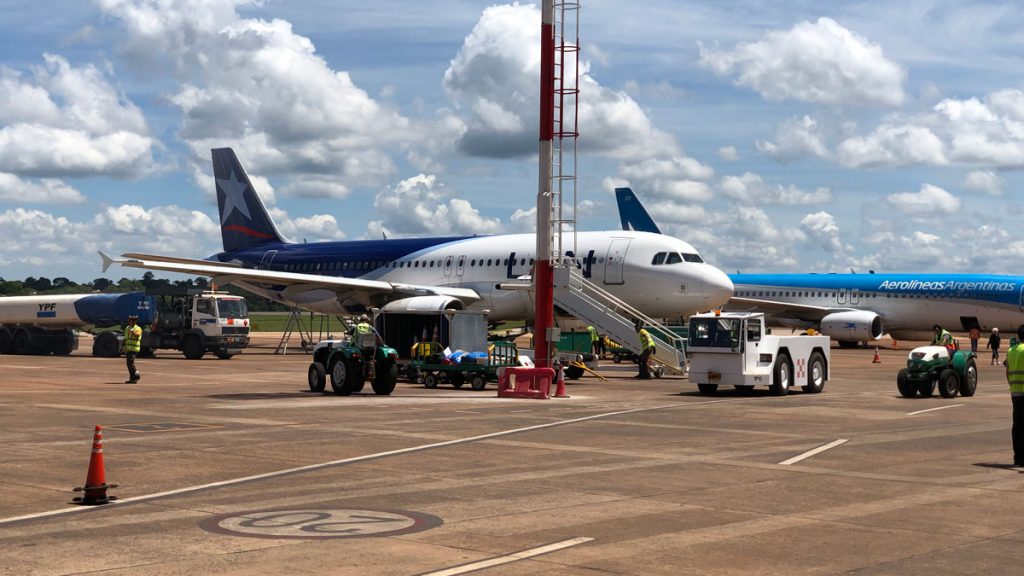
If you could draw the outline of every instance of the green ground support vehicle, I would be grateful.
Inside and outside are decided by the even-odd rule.
[[[485,363],[444,364],[441,344],[436,342],[421,342],[416,344],[414,356],[409,368],[410,380],[422,382],[424,387],[434,389],[440,382],[448,382],[457,390],[468,382],[473,390],[480,391],[485,389],[487,382],[498,382],[498,369],[503,367],[518,366],[518,349],[514,343],[497,341],[492,343]]]
[[[338,395],[349,395],[360,392],[363,388],[366,381],[370,380],[374,392],[379,395],[388,395],[392,393],[397,383],[397,350],[385,345],[377,345],[376,335],[363,335],[372,339],[372,343],[368,340],[358,344],[370,344],[366,346],[356,346],[345,340],[328,340],[317,343],[313,351],[313,360],[308,369],[308,384],[311,391],[323,393],[328,375],[332,389]]]
[[[897,386],[901,395],[908,398],[917,396],[926,397],[932,396],[936,387],[943,398],[952,398],[959,394],[965,397],[972,397],[976,392],[978,375],[975,352],[956,350],[951,359],[946,348],[942,346],[921,346],[909,352],[906,368],[901,369],[897,376]]]

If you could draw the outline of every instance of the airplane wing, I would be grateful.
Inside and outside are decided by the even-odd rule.
[[[314,290],[357,291],[373,294],[390,294],[415,296],[440,295],[454,297],[467,304],[481,300],[481,296],[472,289],[398,283],[386,281],[242,268],[238,264],[133,253],[124,254],[121,258],[113,258],[101,252],[104,272],[114,263],[128,267],[181,273],[211,277],[216,284],[225,284],[237,281],[285,286],[285,293],[291,295]]]
[[[853,308],[815,306],[793,303],[740,297],[732,297],[723,308],[730,311],[759,312],[778,317],[817,322],[827,315],[836,312],[854,310]]]

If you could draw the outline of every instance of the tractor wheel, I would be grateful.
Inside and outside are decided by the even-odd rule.
[[[334,392],[339,395],[350,395],[352,392],[345,384],[350,377],[348,364],[344,358],[339,356],[331,365],[329,373],[330,375],[331,386]]]
[[[821,393],[826,382],[826,367],[824,358],[820,352],[815,351],[811,354],[808,362],[807,375],[807,384],[801,388],[808,393]]]
[[[897,376],[897,386],[900,393],[903,397],[910,398],[914,397],[918,392],[918,388],[909,381],[909,370],[905,368],[900,370]]]
[[[951,368],[946,368],[940,373],[938,381],[938,388],[940,393],[943,398],[953,398],[957,395],[959,387],[959,377],[956,372],[956,371]]]
[[[397,365],[393,359],[386,359],[378,362],[375,368],[375,377],[372,383],[372,387],[375,394],[380,395],[388,395],[392,393],[395,388],[397,381]]]
[[[324,392],[326,381],[326,367],[320,362],[314,362],[310,364],[308,371],[308,383],[309,389],[313,392]]]
[[[224,351],[218,351],[215,353],[218,359],[225,360],[232,358],[234,354]]]
[[[925,382],[919,383],[917,386],[918,391],[922,397],[931,397],[935,390],[936,382],[930,380]]]
[[[476,375],[471,378],[470,384],[472,389],[476,391],[483,391],[486,387],[486,382],[485,378],[479,375]]]
[[[423,383],[424,387],[429,389],[433,389],[437,387],[437,376],[432,373],[426,373],[423,377]]]
[[[718,386],[717,384],[698,384],[698,389],[701,395],[713,395],[717,392]]]
[[[972,358],[967,361],[965,368],[963,379],[961,383],[959,391],[961,396],[966,397],[970,397],[975,394],[977,387],[978,373],[975,360]]]
[[[792,369],[789,356],[784,352],[778,354],[773,371],[773,378],[770,387],[771,394],[775,396],[783,396],[787,394],[792,384]]]

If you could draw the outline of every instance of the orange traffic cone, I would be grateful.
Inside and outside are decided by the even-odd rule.
[[[564,374],[564,370],[561,364],[559,364],[557,375],[556,391],[554,397],[557,398],[570,398],[566,393],[565,386]]]
[[[105,478],[103,451],[102,429],[101,425],[96,425],[91,456],[85,486],[73,488],[75,492],[83,491],[85,496],[73,498],[73,502],[84,505],[96,505],[105,504],[116,499],[116,496],[108,496],[106,492],[108,488],[115,488],[117,484],[107,484]]]
[[[872,361],[872,363],[881,363],[881,359],[879,353],[877,345],[875,348],[874,357]]]

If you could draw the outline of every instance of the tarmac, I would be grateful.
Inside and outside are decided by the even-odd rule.
[[[348,397],[308,392],[305,375],[310,358],[301,352],[273,355],[278,335],[255,334],[255,346],[233,359],[189,361],[171,350],[136,362],[143,379],[127,385],[124,360],[89,357],[89,340],[71,357],[0,356],[0,486],[0,574],[208,575],[297,574],[409,575],[478,573],[507,575],[760,574],[1019,574],[1024,560],[1024,468],[1011,468],[1011,407],[1003,370],[980,352],[978,393],[973,397],[904,399],[896,391],[895,377],[913,343],[900,342],[901,350],[880,349],[881,363],[872,363],[874,349],[832,350],[831,378],[822,394],[741,395],[731,390],[704,397],[682,377],[635,381],[635,366],[604,362],[599,373],[568,384],[568,399],[526,400],[496,398],[494,385],[481,392],[400,383],[392,396],[375,396],[370,390]],[[89,508],[71,504],[72,488],[85,482],[95,424],[104,426],[105,475],[118,502]]]

